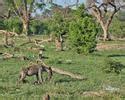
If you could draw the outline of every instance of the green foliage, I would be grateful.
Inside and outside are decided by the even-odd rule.
[[[107,58],[105,60],[105,65],[103,69],[106,73],[111,73],[112,72],[113,73],[120,74],[120,72],[121,72],[124,67],[125,69],[125,66],[122,64],[120,64],[122,63],[117,61]]]
[[[22,30],[23,30],[21,21],[17,20],[19,19],[15,17],[13,18],[13,17],[6,20],[4,20],[5,28],[9,31],[15,31],[15,32],[20,34],[21,32],[22,34]]]
[[[46,32],[48,29],[47,25],[46,24],[46,23],[41,22],[43,21],[38,20],[34,20],[30,22],[30,32],[28,33],[33,34],[42,34],[46,33]]]
[[[60,12],[55,12],[53,15],[52,20],[51,18],[49,25],[50,23],[49,27],[50,31],[57,37],[58,37],[63,34],[67,32],[68,28],[67,30],[68,26],[67,28],[67,23],[65,19],[63,14]]]
[[[22,22],[18,20],[20,19],[17,18],[11,18],[4,20],[5,21],[1,20],[0,21],[0,29],[5,29],[9,31],[14,31],[19,34],[21,34],[23,30]],[[48,26],[49,22],[49,21],[46,22],[38,20],[34,20],[30,22],[29,31],[30,34],[49,34],[50,32],[50,30]]]
[[[10,18],[6,20],[5,19],[3,25],[1,21],[0,25],[1,23],[0,27],[4,27],[3,28],[8,30],[9,31],[13,31],[13,29],[16,33],[21,34],[23,29],[22,22],[18,20],[20,19],[17,18]],[[30,27],[29,32],[31,34],[42,34],[47,33],[48,29],[47,24],[41,21],[37,20],[34,20],[30,22],[30,26],[28,27]]]
[[[124,29],[125,25],[125,21],[122,21],[116,18],[115,18],[112,23],[110,29],[110,33],[111,31],[112,35],[118,38],[122,38],[125,37],[125,27]]]
[[[95,50],[96,44],[97,29],[96,25],[91,17],[91,16],[88,15],[87,17],[87,14],[85,12],[81,12],[81,9],[84,9],[81,7],[74,13],[75,15],[73,16],[75,16],[71,23],[70,22],[69,31],[69,38],[72,45],[73,46],[75,47],[78,53],[82,53],[87,54],[93,52]],[[84,13],[85,15],[82,14]]]
[[[118,19],[121,21],[125,21],[125,11],[122,11],[122,10],[118,12]]]
[[[37,1],[36,6],[36,7],[40,9],[40,10],[44,10],[42,9],[46,6],[45,5],[43,2],[39,2],[39,4]]]
[[[5,29],[4,20],[0,20],[0,29]]]

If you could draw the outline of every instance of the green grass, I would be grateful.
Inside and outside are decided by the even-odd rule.
[[[15,85],[18,78],[20,69],[23,67],[27,66],[31,61],[20,61],[22,60],[11,58],[13,59],[4,60],[0,59],[0,100],[15,100],[13,99],[22,100],[41,100],[42,96],[46,94],[50,94],[52,100],[84,100],[82,99],[91,100],[114,100],[125,99],[125,69],[123,69],[121,73],[118,75],[114,73],[110,73],[108,74],[104,73],[102,69],[105,65],[105,60],[107,57],[120,62],[125,65],[125,51],[123,50],[115,50],[94,52],[93,54],[89,55],[78,54],[74,51],[72,50],[68,50],[60,52],[55,52],[55,47],[53,43],[46,43],[45,46],[46,51],[44,51],[44,55],[49,58],[44,60],[46,64],[66,70],[71,72],[80,74],[83,76],[88,78],[88,80],[76,80],[71,78],[67,76],[56,74],[54,73],[53,79],[49,82],[45,82],[41,85],[34,85],[32,84],[35,79],[35,77],[27,77],[27,80],[30,82],[25,84],[20,84],[19,86]],[[19,52],[13,52],[14,48],[6,48],[2,46],[2,42],[0,42],[1,44],[0,48],[0,52],[6,52],[20,54],[27,55],[25,56],[30,57],[33,62],[37,59],[37,55],[39,53],[34,51],[30,51],[26,48],[32,46],[32,44],[26,45],[21,47],[21,51]],[[106,91],[107,95],[99,97],[97,96],[93,97],[93,96],[86,97],[82,94],[87,91],[98,91],[103,90],[103,85],[109,85],[120,89],[120,91],[116,93],[116,92],[111,93],[113,92]],[[26,41],[27,40],[21,39],[23,38],[20,38],[16,39],[16,46],[18,46]],[[67,63],[67,60],[71,60],[72,62],[71,64]],[[34,37],[32,38],[36,38],[38,37]]]

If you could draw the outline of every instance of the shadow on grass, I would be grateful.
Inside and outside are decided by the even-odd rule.
[[[48,59],[50,58],[46,56],[42,56],[41,59]]]
[[[123,54],[111,54],[113,55],[108,55],[108,57],[125,57],[125,55]]]
[[[57,83],[61,83],[66,82],[64,83],[68,82],[67,83],[71,82],[75,82],[82,81],[84,80],[72,79],[60,79],[57,81],[54,82]]]

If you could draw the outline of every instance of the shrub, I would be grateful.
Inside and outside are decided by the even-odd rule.
[[[125,36],[125,27],[124,29],[125,25],[125,21],[120,21],[119,19],[115,18],[112,23],[110,29],[110,33],[111,31],[112,35],[118,38],[124,38]]]
[[[6,20],[4,20],[4,24],[6,29],[10,31],[15,31],[17,33],[21,34],[23,29],[23,27],[21,21],[19,21],[19,19],[15,17],[14,18],[10,18]]]
[[[95,49],[97,41],[96,42],[97,30],[96,25],[91,17],[87,16],[86,17],[80,18],[75,20],[70,23],[69,30],[69,39],[72,46],[75,47],[78,53],[82,53],[87,54],[93,52]]]
[[[125,66],[119,62],[115,61],[111,59],[106,59],[105,61],[105,65],[103,69],[104,71],[104,72],[109,73],[113,72],[112,73],[120,74],[120,73]]]
[[[52,33],[52,34],[58,38],[61,36],[59,35],[63,35],[66,34],[67,30],[67,24],[66,20],[63,16],[65,15],[61,14],[63,13],[57,12],[55,13],[54,13],[52,18],[49,23],[51,25],[48,25],[50,30]]]
[[[4,20],[0,20],[0,29],[5,29]]]
[[[30,34],[41,34],[48,33],[46,31],[48,30],[45,22],[44,24],[42,21],[38,20],[34,20],[30,22]]]

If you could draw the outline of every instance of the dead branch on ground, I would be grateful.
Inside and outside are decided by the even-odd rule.
[[[51,69],[52,67],[52,71],[59,74],[68,76],[74,79],[83,80],[85,80],[88,79],[78,74],[70,73],[72,72],[67,71],[57,68],[56,68],[52,66]],[[46,67],[48,68],[51,67],[47,65],[43,62],[39,60],[38,63],[41,62],[39,63],[45,66]]]

